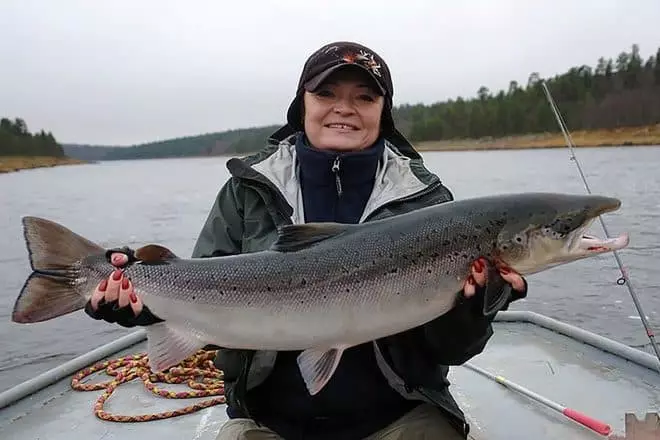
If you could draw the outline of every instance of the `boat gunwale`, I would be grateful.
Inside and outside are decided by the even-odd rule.
[[[651,370],[660,371],[660,361],[650,354],[626,345],[622,343],[536,312],[528,311],[509,311],[498,312],[495,318],[496,322],[528,323],[556,332],[576,341],[589,345],[628,361]],[[34,394],[55,383],[116,353],[138,344],[146,339],[146,330],[142,329],[105,344],[21,383],[5,391],[0,394],[0,409],[7,407],[30,395]]]

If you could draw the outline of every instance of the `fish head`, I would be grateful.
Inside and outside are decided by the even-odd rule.
[[[530,194],[509,204],[499,233],[496,240],[494,252],[496,259],[523,275],[539,272],[559,265],[624,248],[629,244],[627,233],[614,238],[599,238],[585,233],[597,217],[605,213],[616,211],[621,207],[621,201],[617,198],[595,195],[543,194]]]

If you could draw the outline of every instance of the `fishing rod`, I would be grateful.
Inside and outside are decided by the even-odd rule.
[[[655,340],[655,336],[653,331],[649,324],[640,302],[618,253],[615,249],[613,253],[622,276],[617,281],[618,285],[626,285],[630,294],[654,351],[659,362],[658,367],[660,373],[660,350]],[[591,195],[591,190],[588,184],[579,161],[575,155],[573,148],[574,144],[566,126],[566,124],[553,98],[545,81],[540,81],[543,87],[548,100],[562,132],[570,152],[571,159],[576,165],[587,192]],[[607,238],[611,238],[609,232],[602,217],[599,214],[598,218]]]
[[[611,433],[611,426],[603,422],[574,409],[566,407],[559,403],[551,400],[536,393],[501,376],[495,375],[473,364],[466,362],[464,366],[487,377],[492,380],[506,387],[514,390],[562,414],[572,420],[584,426],[601,435],[606,436]]]

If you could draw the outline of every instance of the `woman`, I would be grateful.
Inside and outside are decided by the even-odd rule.
[[[232,178],[221,188],[196,244],[192,257],[209,257],[264,250],[275,240],[278,224],[326,221],[353,223],[369,221],[452,200],[452,193],[424,165],[420,156],[394,126],[391,112],[393,89],[389,69],[383,59],[367,47],[351,42],[336,42],[320,48],[305,63],[296,94],[287,112],[287,124],[275,133],[262,151],[249,157],[227,162]],[[260,352],[220,349],[215,364],[225,372],[229,420],[221,430],[217,439],[394,439],[417,438],[450,439],[467,438],[468,427],[463,414],[448,391],[448,366],[461,364],[482,351],[492,332],[492,315],[483,316],[483,292],[488,280],[485,260],[477,260],[464,286],[458,306],[444,316],[409,331],[347,349],[330,383],[318,394],[312,397],[306,390],[295,361],[299,352]],[[144,325],[159,321],[135,295],[132,285],[118,270],[98,287],[86,310],[91,316],[127,326]],[[527,294],[527,281],[503,266],[491,281],[504,280],[498,293],[504,295],[513,290],[519,299]],[[119,251],[111,259],[119,267],[128,259]]]

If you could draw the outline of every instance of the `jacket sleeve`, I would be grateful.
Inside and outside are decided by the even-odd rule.
[[[241,191],[233,177],[223,185],[218,193],[198,237],[192,253],[192,258],[204,258],[241,253],[242,248],[243,222],[242,196],[238,193]]]
[[[496,313],[487,316],[483,315],[483,288],[470,298],[465,298],[462,292],[459,293],[459,298],[455,307],[445,314],[423,325],[425,345],[430,352],[426,353],[433,358],[435,362],[444,365],[461,365],[484,350],[487,342],[493,334],[492,323]],[[512,291],[511,296],[499,310],[507,310],[510,303],[525,297],[527,293],[527,283],[526,280],[523,292]],[[499,294],[504,294],[503,289]],[[511,287],[504,286],[502,289]]]

